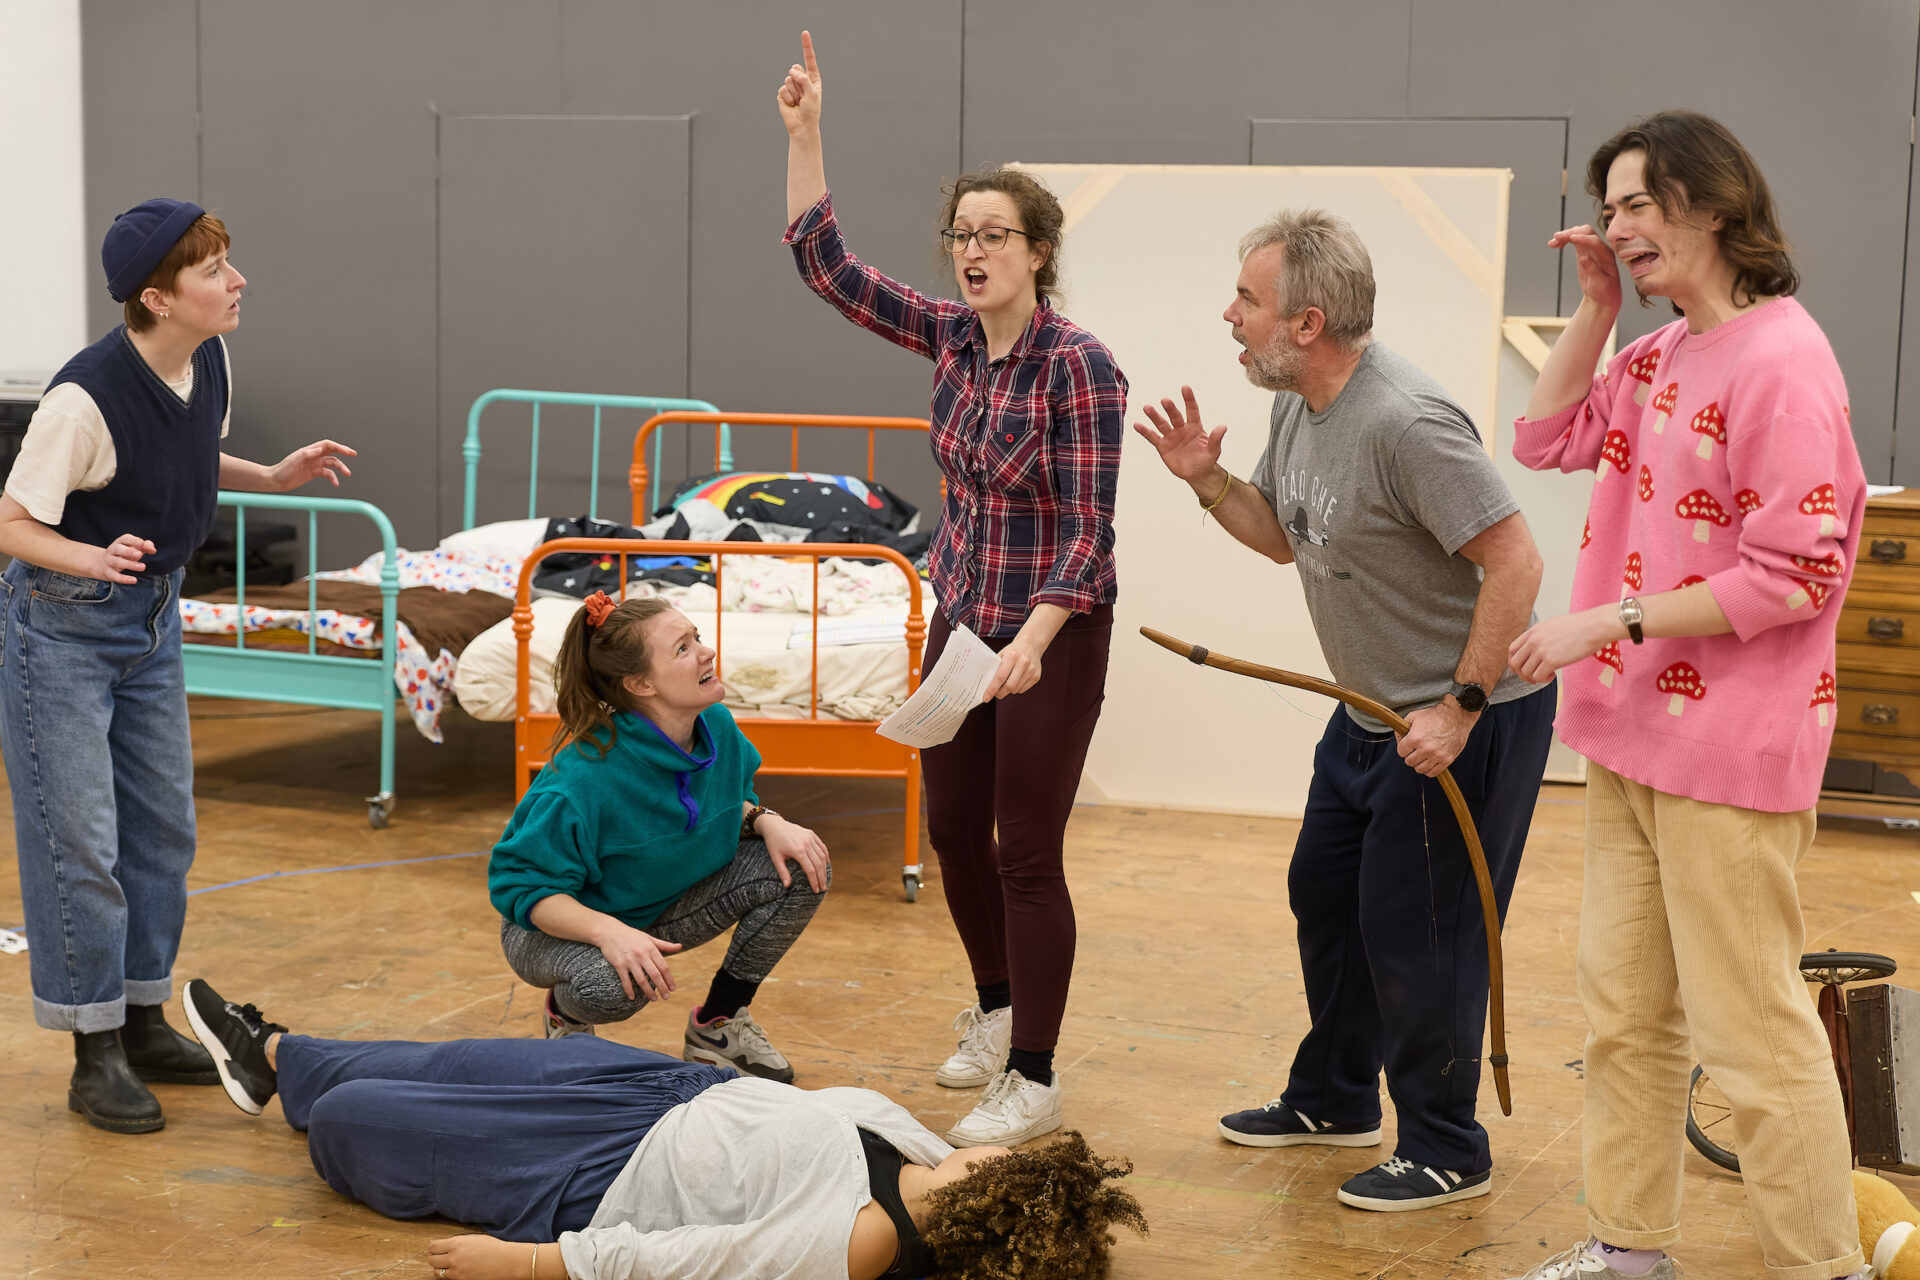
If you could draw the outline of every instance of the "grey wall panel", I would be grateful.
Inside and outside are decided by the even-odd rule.
[[[1831,338],[1849,385],[1855,434],[1870,479],[1888,478],[1902,283],[1897,263],[1908,217],[1907,184],[1920,6],[1910,0],[1868,5],[1809,5],[1792,0],[1676,5],[1656,0],[1626,0],[1602,10],[1524,0],[1414,0],[1408,111],[1414,115],[1543,114],[1570,118],[1568,218],[1590,219],[1592,206],[1584,192],[1585,161],[1595,147],[1631,119],[1665,107],[1701,110],[1720,119],[1753,150],[1776,196],[1804,281],[1799,297]],[[1664,303],[1644,310],[1629,302],[1619,318],[1623,342],[1673,319]],[[1570,256],[1563,266],[1562,298],[1570,310],[1579,297]]]
[[[1406,112],[1407,0],[1355,0],[1335,5],[1303,0],[1206,0],[1202,3],[1094,0],[970,0],[966,8],[965,162],[969,165],[998,161],[1245,164],[1248,118],[1399,116]]]
[[[692,113],[691,394],[731,409],[926,415],[930,399],[931,365],[847,323],[805,290],[783,245],[786,139],[773,98],[788,66],[799,60],[800,19],[791,6],[768,0],[725,5],[634,5],[625,0],[567,0],[564,9],[563,73],[566,111],[581,113]],[[934,253],[940,184],[955,174],[958,159],[960,0],[904,5],[885,0],[837,0],[806,14],[821,58],[827,174],[850,246],[874,266],[921,287],[940,284]],[[922,505],[937,497],[937,476],[922,442],[889,442],[880,473]],[[801,460],[819,468],[865,466],[864,437],[827,444]],[[749,434],[740,459],[755,464],[783,460],[786,452]]]
[[[115,215],[155,195],[202,201],[198,171],[196,6],[193,0],[82,0],[81,35],[85,152],[86,266],[89,330],[98,335],[122,320],[122,309],[107,293],[97,250]]]
[[[430,546],[458,517],[429,498],[436,491],[435,264],[435,110],[549,111],[558,103],[556,4],[506,0],[342,0],[324,5],[201,0],[206,198],[226,212],[235,234],[234,260],[250,279],[246,318],[232,343],[235,372],[234,452],[269,460],[312,439],[333,436],[361,450],[352,479],[340,492],[376,503],[388,512],[404,545]],[[356,523],[323,526],[323,557],[336,562],[372,548]],[[536,314],[541,297],[513,302]],[[502,182],[498,200],[517,197],[510,183]]]
[[[1508,315],[1557,315],[1560,252],[1547,248],[1547,239],[1563,225],[1562,180],[1566,127],[1564,119],[1483,119],[1479,120],[1253,120],[1250,162],[1256,164],[1505,167],[1514,174],[1510,191],[1505,310]]]
[[[687,363],[688,118],[546,117],[447,117],[441,121],[439,270],[441,507],[451,528],[464,496],[460,449],[472,400],[494,386],[609,392],[630,386],[668,397],[684,394]],[[500,405],[483,420],[478,520],[518,518],[528,515],[528,407]],[[538,514],[586,512],[592,411],[544,409]],[[599,495],[602,518],[627,519],[626,474],[636,420],[603,418]]]

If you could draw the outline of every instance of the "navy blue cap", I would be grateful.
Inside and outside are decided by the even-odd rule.
[[[197,204],[165,198],[148,199],[117,217],[107,233],[102,246],[102,260],[109,292],[115,301],[124,303],[135,294],[182,236],[206,212]]]

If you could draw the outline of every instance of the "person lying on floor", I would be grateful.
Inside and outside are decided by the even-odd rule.
[[[250,1004],[234,1005],[197,978],[184,991],[189,1024],[216,1063],[229,1097],[256,1116],[277,1092],[288,1124],[307,1133],[313,1167],[335,1190],[392,1218],[446,1217],[486,1232],[432,1241],[428,1259],[440,1280],[609,1280],[630,1277],[825,1280],[905,1280],[909,1277],[1106,1277],[1115,1224],[1145,1233],[1146,1221],[1134,1196],[1109,1182],[1127,1176],[1132,1164],[1095,1155],[1078,1132],[1037,1150],[976,1147],[959,1154],[884,1095],[862,1088],[802,1089],[599,1039],[348,1042],[292,1034]]]
[[[490,859],[489,893],[502,918],[502,946],[509,965],[522,980],[546,990],[547,1038],[591,1033],[593,1025],[622,1021],[677,989],[667,956],[736,929],[704,1003],[690,1012],[682,1056],[789,1084],[794,1071],[748,1012],[758,988],[808,925],[831,882],[829,852],[818,836],[759,805],[752,783],[762,759],[723,705],[715,654],[684,615],[660,599],[630,599],[617,605],[596,591],[571,621],[554,668],[561,733],[550,760],[520,801]]]

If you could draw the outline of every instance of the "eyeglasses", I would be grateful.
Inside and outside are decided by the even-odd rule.
[[[1027,233],[1013,228],[987,227],[975,231],[953,228],[942,229],[940,237],[945,249],[951,253],[964,252],[971,240],[977,240],[984,252],[997,252],[1006,246],[1009,235],[1019,235],[1032,239]]]

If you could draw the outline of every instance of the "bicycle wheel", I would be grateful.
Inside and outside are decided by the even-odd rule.
[[[1691,1077],[1686,1128],[1687,1139],[1700,1154],[1719,1167],[1738,1174],[1740,1167],[1733,1128],[1731,1106],[1702,1066],[1695,1065]]]
[[[1815,981],[1828,985],[1842,985],[1855,982],[1884,979],[1893,976],[1897,969],[1896,963],[1888,957],[1872,953],[1842,952],[1831,949],[1824,952],[1806,953],[1800,959],[1800,972],[1809,981]]]

